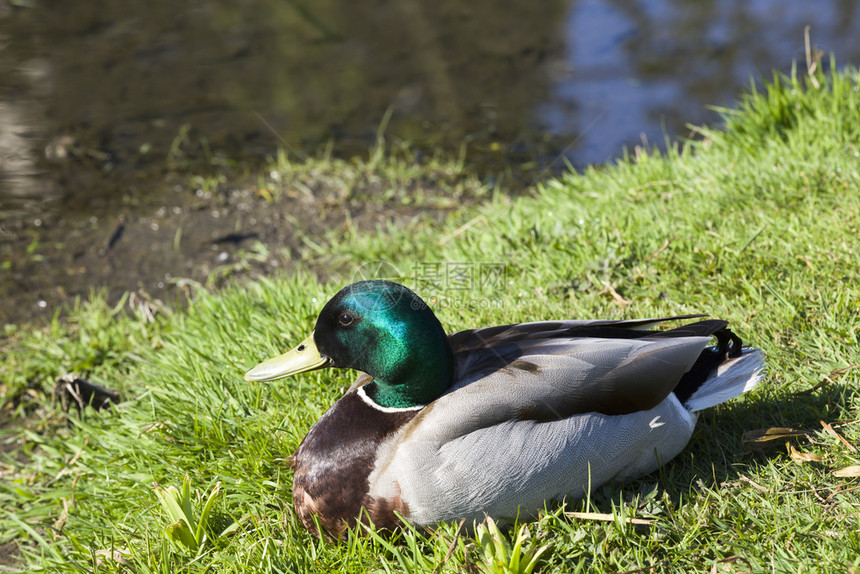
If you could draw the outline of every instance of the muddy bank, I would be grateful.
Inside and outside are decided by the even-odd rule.
[[[340,234],[348,226],[366,232],[391,221],[407,226],[414,217],[438,217],[487,195],[487,188],[472,176],[455,169],[411,166],[408,174],[402,171],[408,164],[369,167],[358,161],[321,162],[307,162],[284,171],[271,171],[259,178],[243,177],[231,182],[224,177],[179,181],[165,181],[155,201],[101,212],[97,215],[69,217],[59,213],[1,223],[3,271],[0,283],[0,323],[15,323],[43,320],[96,289],[107,289],[110,300],[117,301],[125,291],[140,292],[171,305],[180,304],[196,283],[215,289],[226,280],[309,266],[307,238],[317,242],[328,233]]]

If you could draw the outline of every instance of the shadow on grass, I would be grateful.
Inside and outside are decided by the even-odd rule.
[[[591,497],[591,508],[599,512],[612,513],[613,504],[617,507],[619,499],[629,504],[653,490],[665,492],[675,507],[682,505],[692,492],[704,488],[718,489],[735,484],[754,466],[787,456],[785,440],[776,440],[769,444],[753,450],[744,444],[743,436],[745,432],[776,427],[788,427],[811,436],[822,430],[821,421],[833,424],[840,412],[847,412],[851,403],[860,398],[860,390],[845,384],[833,383],[809,393],[792,393],[775,400],[758,400],[735,404],[728,404],[702,412],[693,435],[687,447],[674,459],[650,475],[621,483],[609,483],[595,489]],[[792,442],[802,450],[806,439],[801,436],[798,442]],[[571,509],[578,507],[581,501],[568,503]]]

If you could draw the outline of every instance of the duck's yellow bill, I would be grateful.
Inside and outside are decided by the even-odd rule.
[[[244,377],[247,382],[264,382],[271,381],[291,375],[316,369],[325,366],[329,361],[328,357],[321,356],[314,340],[313,333],[296,347],[285,354],[269,359],[257,365],[247,372]]]

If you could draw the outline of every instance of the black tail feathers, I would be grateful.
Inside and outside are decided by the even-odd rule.
[[[708,347],[703,350],[691,369],[683,375],[677,386],[673,391],[681,403],[685,404],[689,399],[719,366],[728,359],[741,356],[743,343],[741,339],[729,329],[724,326],[711,334],[717,339],[716,345]]]

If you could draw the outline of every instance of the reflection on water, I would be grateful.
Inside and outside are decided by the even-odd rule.
[[[792,60],[804,62],[804,28],[809,24],[815,45],[825,52],[835,52],[839,62],[860,63],[860,6],[852,0],[789,2],[777,0],[646,0],[581,0],[572,4],[565,21],[565,66],[553,74],[551,93],[540,106],[539,116],[542,127],[563,138],[587,130],[572,158],[586,162],[602,162],[618,152],[622,145],[645,140],[662,144],[665,133],[674,137],[684,134],[686,125],[716,120],[705,108],[713,105],[730,106],[751,78],[770,77],[772,69],[790,72]]]
[[[330,142],[342,153],[357,153],[372,145],[387,110],[392,113],[385,135],[454,150],[465,140],[472,160],[500,164],[513,159],[534,158],[547,162],[562,152],[576,165],[606,161],[641,139],[661,143],[664,135],[683,136],[685,122],[713,121],[704,106],[729,103],[750,79],[774,68],[788,70],[792,59],[802,59],[803,27],[811,24],[814,44],[847,63],[860,61],[860,17],[854,0],[787,2],[781,0],[580,0],[510,3],[401,0],[370,2],[276,0],[171,2],[160,0],[12,3],[0,0],[0,213],[32,216],[48,208],[86,213],[112,211],[117,205],[146,203],[153,193],[165,193],[165,157],[173,168],[205,161],[208,166],[260,161],[280,146],[310,152]]]

